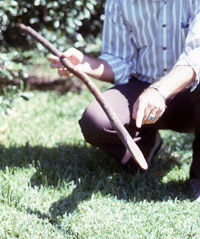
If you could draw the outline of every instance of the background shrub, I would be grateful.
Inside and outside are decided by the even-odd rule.
[[[22,46],[27,49],[32,48],[38,45],[29,37],[21,35],[17,27],[19,23],[23,23],[32,27],[41,33],[61,50],[66,49],[66,44],[72,44],[76,47],[80,48],[84,48],[87,53],[99,51],[104,7],[104,1],[98,0],[38,0],[24,1],[26,0],[19,1],[11,0],[9,1],[3,1],[0,5],[0,44],[5,47],[10,46],[18,48]]]
[[[37,52],[48,53],[42,46],[29,36],[22,35],[17,27],[20,22],[30,26],[36,30],[57,47],[61,52],[72,46],[76,47],[89,54],[96,55],[99,53],[101,44],[101,35],[105,0],[29,0],[31,1],[21,0],[17,1],[13,0],[5,0],[0,2],[0,74],[1,92],[4,96],[6,92],[16,92],[16,83],[26,80],[28,76],[26,67],[27,61]],[[8,83],[9,87],[5,88]]]

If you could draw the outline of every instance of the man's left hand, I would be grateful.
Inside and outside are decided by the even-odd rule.
[[[144,124],[152,124],[156,122],[162,115],[164,112],[166,108],[165,100],[161,94],[156,90],[152,88],[148,89],[146,89],[138,98],[133,107],[133,112],[132,116],[136,121],[136,125],[139,129]]]

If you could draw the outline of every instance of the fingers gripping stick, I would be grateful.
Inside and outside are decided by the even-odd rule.
[[[28,34],[32,36],[33,38],[39,42],[54,55],[60,58],[60,60],[64,67],[66,67],[68,70],[70,72],[79,78],[85,84],[101,106],[104,111],[109,119],[113,128],[115,129],[118,135],[124,144],[131,154],[133,158],[139,165],[142,169],[146,170],[148,167],[147,163],[142,153],[138,147],[132,139],[128,132],[122,124],[115,113],[110,106],[106,101],[102,93],[101,92],[94,83],[95,82],[91,81],[87,74],[76,69],[67,58],[62,57],[62,53],[55,48],[54,46],[38,33],[30,27],[26,26],[23,24],[19,24],[19,28],[24,34]],[[127,163],[124,160],[123,164]]]

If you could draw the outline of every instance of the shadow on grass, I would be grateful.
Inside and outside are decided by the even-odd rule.
[[[31,178],[31,186],[52,186],[57,189],[70,186],[73,182],[74,185],[71,194],[67,197],[63,197],[51,206],[50,211],[51,215],[56,218],[58,215],[62,215],[66,213],[72,213],[82,201],[87,200],[94,194],[99,192],[103,195],[112,195],[128,202],[132,200],[135,202],[145,200],[152,201],[162,201],[170,198],[175,199],[182,200],[190,198],[189,186],[187,181],[171,181],[165,184],[160,181],[176,164],[172,161],[168,160],[165,154],[165,159],[155,160],[149,173],[145,175],[134,175],[126,170],[102,151],[86,145],[78,145],[74,146],[64,145],[59,145],[53,148],[46,148],[42,146],[37,146],[33,147],[28,145],[21,147],[12,147],[7,149],[2,146],[0,148],[1,161],[0,162],[0,168],[3,169],[6,167],[26,167],[31,164],[35,166],[37,171]]]

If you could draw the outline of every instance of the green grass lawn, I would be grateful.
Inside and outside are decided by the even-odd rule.
[[[65,95],[60,95],[54,92],[43,93],[34,91],[34,95],[28,102],[18,98],[13,107],[13,113],[9,115],[0,117],[0,219],[1,223],[0,230],[0,239],[14,238],[43,239],[51,238],[60,239],[146,239],[184,239],[189,238],[200,239],[200,206],[192,200],[192,193],[188,184],[189,168],[192,156],[191,147],[193,135],[185,135],[162,131],[161,133],[164,139],[165,150],[161,149],[158,156],[154,158],[149,174],[141,176],[128,173],[110,157],[101,151],[85,144],[77,122],[86,106],[93,97],[85,90],[81,95],[69,93]]]

